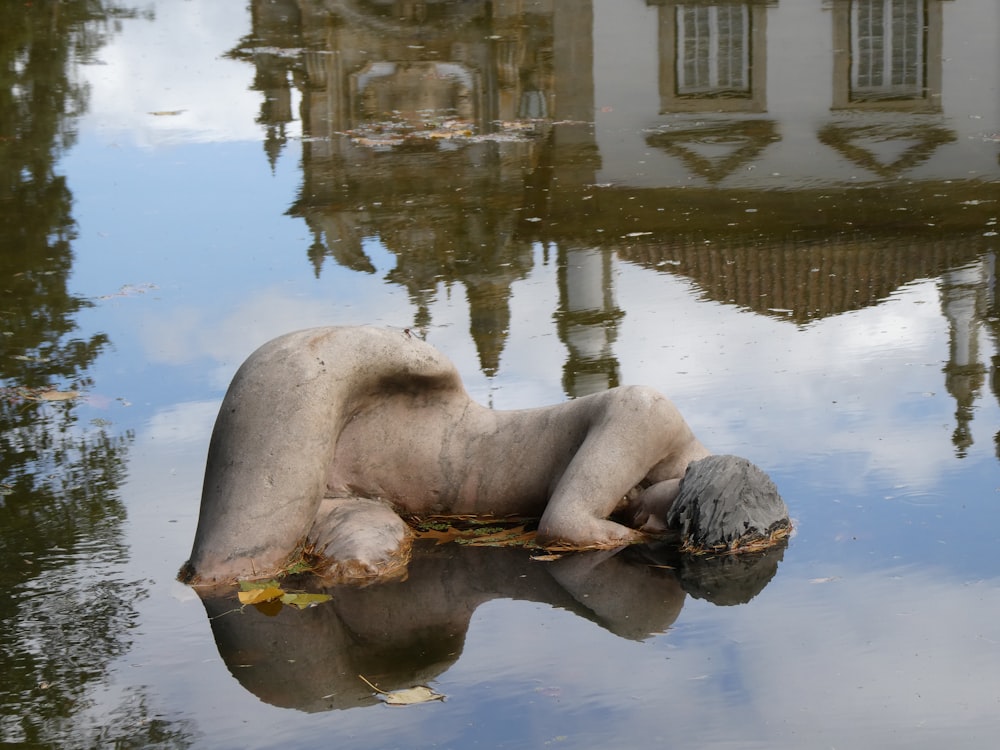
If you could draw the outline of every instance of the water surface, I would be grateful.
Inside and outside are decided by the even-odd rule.
[[[673,2],[497,3],[219,2],[38,3],[2,9],[0,136],[0,334],[0,552],[6,595],[0,611],[0,740],[33,746],[216,747],[603,747],[666,743],[678,747],[982,747],[996,733],[1000,711],[1000,571],[997,560],[1000,323],[996,285],[1000,121],[999,8],[991,1]],[[193,539],[207,442],[222,395],[239,362],[271,336],[310,325],[366,323],[412,329],[452,357],[474,397],[497,408],[537,407],[625,383],[651,384],[671,396],[709,449],[745,455],[771,473],[789,504],[798,532],[756,586],[738,588],[733,570],[712,579],[667,557],[532,563],[522,551],[433,548],[415,562],[407,582],[338,593],[327,608],[207,615],[196,595],[173,579]],[[426,682],[448,700],[400,709],[383,706],[353,676],[359,670],[388,690]]]

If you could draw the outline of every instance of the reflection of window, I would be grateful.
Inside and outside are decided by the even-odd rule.
[[[677,6],[676,11],[677,55],[676,83],[678,96],[710,96],[747,98],[751,96],[750,75],[750,20],[748,7],[743,4],[713,6]]]
[[[924,50],[926,17],[924,0],[854,0],[851,7],[851,101],[921,98],[925,89]]]

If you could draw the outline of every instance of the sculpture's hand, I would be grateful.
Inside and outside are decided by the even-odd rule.
[[[623,520],[630,526],[648,533],[661,533],[667,530],[666,515],[672,503],[679,493],[680,479],[669,479],[654,484],[642,490],[633,498],[629,499],[622,515]]]

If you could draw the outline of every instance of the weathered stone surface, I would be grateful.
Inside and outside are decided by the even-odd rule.
[[[307,538],[312,546],[311,551],[324,565],[323,574],[334,579],[346,581],[359,581],[388,576],[400,570],[408,561],[412,535],[408,526],[387,502],[357,497],[348,498],[323,498],[320,503],[315,520]]]
[[[667,526],[680,532],[685,542],[697,547],[735,546],[768,536],[772,531],[788,523],[788,510],[772,480],[762,471],[746,459],[729,455],[712,455],[691,463],[681,481],[679,494],[667,512]]]
[[[495,411],[471,400],[453,364],[432,346],[405,331],[367,327],[325,327],[289,333],[263,345],[240,367],[222,403],[209,447],[198,526],[189,561],[181,571],[182,580],[205,586],[225,585],[235,579],[279,575],[303,551],[313,553],[318,570],[338,579],[380,576],[396,572],[409,558],[409,536],[399,514],[539,517],[537,540],[542,544],[616,548],[664,530],[664,519],[690,463],[709,456],[669,398],[646,386],[624,386],[552,406],[509,411]],[[689,474],[688,495],[697,488],[695,504],[681,492],[679,519],[696,539],[729,540],[750,530],[767,529],[778,509],[765,505],[764,474],[740,458],[740,472]],[[698,483],[721,477],[727,481],[718,486]]]

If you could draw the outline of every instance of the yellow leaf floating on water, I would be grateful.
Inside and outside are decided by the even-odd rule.
[[[398,706],[403,705],[410,705],[435,701],[443,701],[446,696],[438,693],[426,686],[420,685],[409,688],[393,691],[383,691],[361,675],[357,676],[377,693],[383,697],[383,701],[388,705]]]
[[[238,598],[241,604],[245,605],[250,604],[256,604],[270,601],[281,598],[285,593],[280,587],[272,586],[271,587],[261,588],[238,592]]]
[[[304,609],[328,601],[332,598],[329,594],[294,592],[284,593],[279,599],[285,605],[297,607],[299,609]]]
[[[238,596],[240,603],[244,605],[255,604],[275,603],[281,605],[293,606],[299,609],[304,609],[328,601],[332,598],[330,594],[312,593],[297,591],[285,591],[278,582],[272,579],[265,581],[241,581]]]

